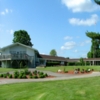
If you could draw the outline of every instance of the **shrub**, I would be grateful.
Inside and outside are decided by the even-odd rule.
[[[42,75],[39,75],[39,78],[44,78],[46,76]]]
[[[1,74],[0,77],[3,77],[3,74]]]
[[[37,70],[33,71],[33,74],[36,75],[37,75]]]
[[[19,72],[17,71],[15,71],[14,74],[14,76],[19,76]]]
[[[40,71],[39,75],[43,75],[45,73],[41,72]]]
[[[8,74],[10,75],[7,77],[12,78],[12,74]]]
[[[28,75],[32,76],[32,73],[31,73]]]
[[[32,78],[34,77],[30,75],[30,78]]]
[[[20,75],[14,74],[14,78],[18,78],[19,76]]]
[[[43,75],[46,77],[49,75],[46,73]]]
[[[27,75],[30,73],[27,68],[26,70],[25,68],[24,73]]]
[[[20,80],[23,76],[22,74],[19,74],[19,75]]]
[[[3,77],[6,78],[7,78],[7,74],[3,74]]]
[[[22,78],[26,78],[26,75],[24,74],[23,73]]]
[[[20,74],[24,75],[25,73],[25,71],[21,71]]]
[[[35,79],[39,77],[36,75],[34,75],[33,78],[35,78]]]

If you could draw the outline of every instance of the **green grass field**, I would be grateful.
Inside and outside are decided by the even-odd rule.
[[[15,71],[19,70],[23,70],[25,69],[20,69],[8,68],[0,68],[0,73],[4,72]]]
[[[45,68],[41,67],[37,67],[37,70],[41,70],[48,71],[57,72],[59,68],[60,69],[63,70],[65,67],[66,71],[73,70],[79,68],[82,70],[83,69],[88,69],[86,68],[94,69],[96,71],[100,71],[100,66],[59,66],[57,67],[47,67]]]
[[[47,68],[39,67],[35,68],[38,70],[40,70],[44,71],[42,70],[47,71],[57,72],[59,68],[60,69],[63,70],[65,67],[66,71],[73,70],[77,68],[84,69],[82,68],[87,69],[87,68],[94,69],[96,71],[100,71],[100,66],[59,66],[55,67],[45,67]],[[0,68],[0,74],[2,72],[6,72],[19,70],[23,70],[25,69],[21,69],[7,68]]]
[[[99,100],[100,98],[100,83],[99,85],[100,81],[100,77],[92,77],[94,78],[89,78],[75,79],[59,81],[55,81],[41,82],[36,82],[22,83],[14,84],[0,85],[0,100]]]

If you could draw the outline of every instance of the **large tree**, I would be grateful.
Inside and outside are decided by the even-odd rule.
[[[100,0],[94,0],[96,4],[100,5]]]
[[[91,44],[91,49],[88,53],[88,55],[87,53],[88,58],[96,58],[100,57],[100,34],[95,32],[86,32],[86,34],[90,39],[91,37],[92,46]]]
[[[50,51],[50,55],[53,56],[57,56],[57,53],[55,49],[53,49]]]
[[[26,32],[28,31],[22,30],[17,30],[19,31],[15,31],[14,34],[13,43],[19,42],[20,43],[24,44],[28,46],[31,46],[32,48],[33,44],[31,43],[31,39],[28,33]]]

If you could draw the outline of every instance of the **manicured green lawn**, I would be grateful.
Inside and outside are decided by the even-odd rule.
[[[0,73],[3,72],[15,71],[19,70],[23,70],[24,69],[20,69],[8,68],[0,68]]]
[[[47,67],[45,68],[41,67],[37,67],[38,70],[42,70],[47,71],[57,72],[59,68],[60,69],[63,70],[64,68],[65,67],[66,71],[73,70],[77,68],[84,69],[91,68],[89,69],[94,69],[96,71],[100,71],[100,66],[57,66],[59,67]]]
[[[99,85],[100,81],[100,77],[95,77],[91,78],[75,79],[59,81],[38,82],[36,82],[22,83],[14,84],[0,85],[0,100],[99,100],[100,98],[100,83]]]

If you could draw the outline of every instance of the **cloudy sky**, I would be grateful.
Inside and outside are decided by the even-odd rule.
[[[51,49],[55,49],[57,51],[57,55],[60,56],[68,57],[72,58],[87,57],[86,55],[87,53],[90,49],[91,43],[91,39],[90,39],[86,36],[86,32],[89,31],[100,32],[100,6],[96,5],[93,0],[0,0],[0,46],[1,48],[10,44],[12,44],[13,35],[14,31],[20,30],[26,30],[29,34],[31,38],[32,43],[34,44],[33,48],[38,49],[40,53],[45,54],[49,54],[49,53]]]

